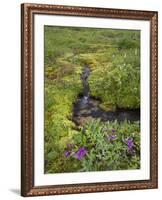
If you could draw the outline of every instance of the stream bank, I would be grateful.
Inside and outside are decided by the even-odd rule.
[[[114,111],[106,111],[101,108],[100,107],[101,101],[94,98],[95,97],[90,96],[90,91],[89,87],[88,78],[90,74],[90,69],[88,65],[86,65],[83,70],[83,73],[81,74],[81,78],[83,86],[83,95],[80,97],[78,99],[74,105],[73,110],[73,116],[72,118],[76,125],[83,125],[88,121],[94,118],[97,119],[99,119],[104,122],[109,121],[113,121],[117,120],[118,122],[122,122],[126,120],[131,121],[129,122],[140,121],[140,109],[123,109],[125,108],[119,109],[119,108]]]

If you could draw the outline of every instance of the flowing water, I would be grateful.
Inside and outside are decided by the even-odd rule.
[[[93,118],[98,118],[102,121],[113,121],[118,120],[116,121],[123,122],[124,120],[128,120],[131,122],[140,120],[140,109],[116,109],[116,111],[106,111],[100,108],[99,106],[101,102],[101,101],[96,99],[91,96],[90,97],[90,92],[89,87],[88,78],[90,74],[90,68],[86,65],[81,76],[82,84],[83,82],[83,96],[80,97],[74,105],[73,112],[73,121],[78,125],[82,125],[86,123],[89,120]]]

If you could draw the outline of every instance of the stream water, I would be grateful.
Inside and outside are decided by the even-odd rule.
[[[74,105],[73,110],[73,121],[78,125],[82,125],[92,118],[98,118],[102,121],[113,121],[118,120],[116,121],[123,122],[124,120],[128,120],[131,122],[140,120],[140,109],[116,109],[116,111],[105,111],[99,107],[99,105],[101,102],[101,101],[96,99],[91,96],[90,97],[90,92],[89,87],[88,78],[90,74],[90,70],[89,66],[86,65],[81,76],[82,84],[83,82],[83,96],[82,96],[79,98],[78,99]]]

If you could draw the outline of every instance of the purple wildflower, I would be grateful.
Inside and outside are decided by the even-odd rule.
[[[86,148],[84,147],[83,147],[79,148],[79,149],[74,155],[74,157],[78,159],[79,160],[81,160],[87,153],[88,152]]]
[[[131,151],[134,146],[133,138],[128,138],[125,140],[129,150]]]
[[[108,135],[107,137],[108,141],[113,141],[117,139],[117,136],[115,135]]]
[[[70,156],[71,152],[69,151],[65,151],[65,156],[68,157]]]
[[[117,131],[114,129],[112,129],[112,133],[115,133]]]

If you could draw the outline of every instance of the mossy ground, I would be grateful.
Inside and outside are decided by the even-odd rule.
[[[101,99],[101,107],[105,110],[115,110],[116,107],[123,108],[140,108],[140,31],[103,29],[58,27],[53,27],[45,26],[45,115],[45,173],[65,172],[76,171],[80,170],[81,163],[74,159],[73,162],[65,158],[64,153],[67,143],[73,141],[74,135],[79,133],[72,121],[73,103],[75,103],[79,95],[82,94],[83,87],[80,78],[84,65],[88,65],[90,67],[91,71],[89,78],[90,93],[93,96]]]

